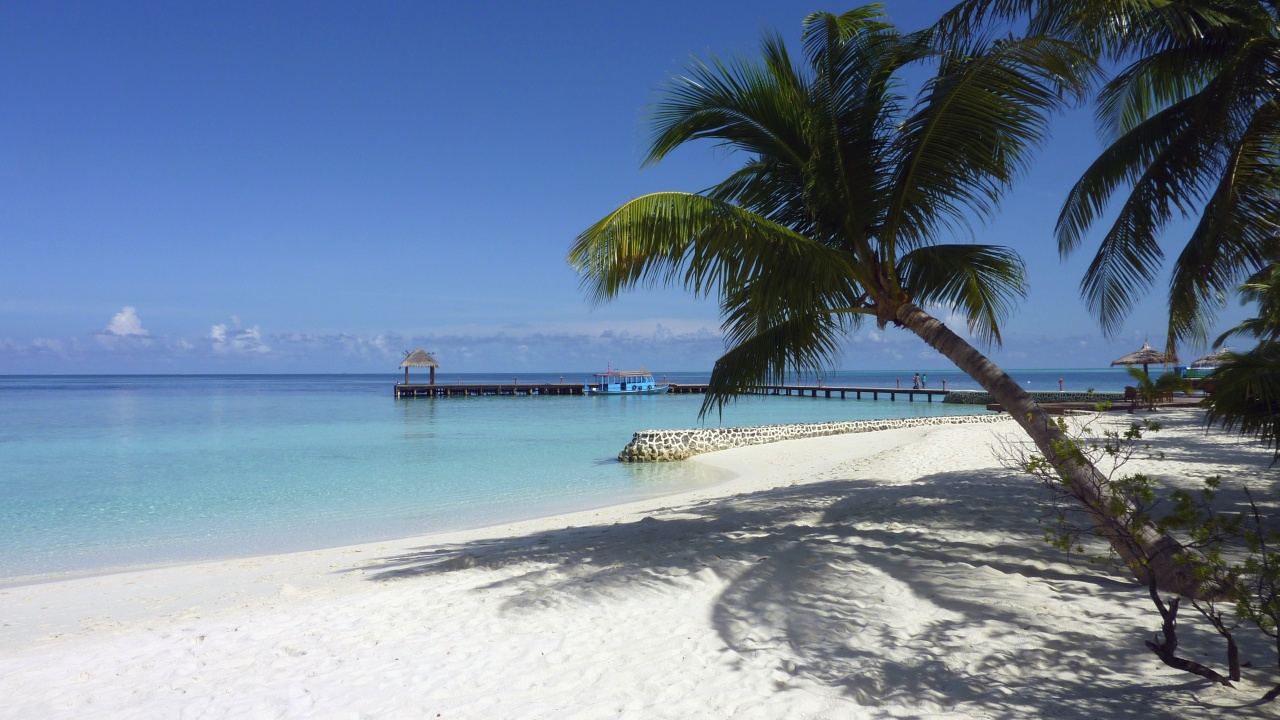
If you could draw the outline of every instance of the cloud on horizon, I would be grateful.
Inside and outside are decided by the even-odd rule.
[[[240,327],[240,321],[239,317],[232,315],[230,324],[213,324],[207,337],[210,342],[211,350],[216,354],[224,355],[229,354],[258,354],[263,355],[271,352],[271,348],[263,342],[261,330],[257,325],[247,328]]]
[[[137,336],[142,338],[151,334],[142,327],[142,323],[135,308],[131,306],[125,306],[120,312],[114,315],[105,330],[106,334],[119,337]]]
[[[74,337],[64,339],[39,337],[24,341],[0,338],[0,372],[171,372],[180,365],[183,372],[277,372],[286,368],[301,372],[394,372],[405,352],[421,346],[435,353],[446,369],[458,372],[588,370],[609,364],[642,364],[653,368],[694,369],[709,367],[723,352],[722,335],[705,327],[681,332],[657,321],[648,332],[606,329],[595,332],[557,332],[420,333],[267,333],[258,325],[243,327],[234,315],[229,322],[212,324],[207,334],[196,336],[154,335],[144,328],[136,310],[129,306],[113,317],[108,330],[89,336],[98,342],[86,345]]]
[[[421,347],[435,354],[445,373],[587,371],[613,365],[640,365],[662,370],[708,370],[725,351],[720,330],[687,322],[629,320],[611,328],[600,322],[578,327],[562,326],[533,332],[525,328],[469,328],[447,332],[316,333],[264,331],[260,325],[243,326],[239,317],[210,325],[206,334],[188,336],[155,334],[146,329],[136,308],[127,306],[113,316],[104,331],[77,337],[59,338],[40,336],[24,340],[0,337],[0,373],[293,372],[394,372],[405,352]],[[1129,340],[1109,341],[1099,336],[1006,333],[1004,348],[979,348],[996,363],[1011,368],[1046,367],[1105,367]],[[945,368],[951,364],[908,331],[891,328],[882,331],[869,322],[844,342],[843,353],[831,370]],[[940,313],[949,326],[966,336],[961,318]]]

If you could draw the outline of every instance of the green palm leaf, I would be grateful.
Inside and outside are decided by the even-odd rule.
[[[1207,408],[1206,423],[1220,425],[1226,430],[1257,438],[1275,450],[1275,458],[1280,461],[1280,442],[1277,423],[1280,418],[1280,342],[1264,342],[1253,350],[1245,353],[1228,354],[1228,360],[1203,380],[1214,387],[1214,391],[1204,402]]]
[[[1200,217],[1200,222],[1177,257],[1169,292],[1171,346],[1184,339],[1204,341],[1208,326],[1236,280],[1257,267],[1260,245],[1273,233],[1275,186],[1269,175],[1280,154],[1280,125],[1270,108],[1280,99],[1280,5],[1270,0],[964,0],[942,18],[936,30],[953,46],[972,38],[986,25],[1026,21],[1029,33],[1056,36],[1119,68],[1098,95],[1097,120],[1110,145],[1074,186],[1061,211],[1056,232],[1060,252],[1066,255],[1078,248],[1093,225],[1106,214],[1113,195],[1128,188],[1118,214],[1102,239],[1081,285],[1081,293],[1106,334],[1115,334],[1138,298],[1145,294],[1161,270],[1165,253],[1159,244],[1173,217]]]
[[[1001,344],[999,325],[1011,315],[1016,301],[1024,297],[1028,288],[1023,263],[1016,253],[1006,248],[983,245],[937,245],[918,248],[900,259],[899,271],[903,285],[912,295],[916,303],[956,308],[962,313],[973,336],[985,344]]]
[[[785,383],[788,371],[794,372],[832,367],[839,358],[841,346],[840,341],[849,328],[837,314],[810,312],[796,315],[760,330],[752,335],[736,337],[731,348],[715,363],[700,414],[704,416],[713,411],[720,412],[727,403],[754,386]]]
[[[584,286],[595,302],[603,302],[637,285],[677,284],[698,295],[720,293],[740,286],[750,277],[767,271],[782,272],[795,269],[826,279],[829,285],[860,275],[859,269],[848,265],[840,253],[765,218],[722,201],[689,193],[668,192],[643,196],[624,205],[580,234],[569,252],[569,264],[582,275]]]
[[[1267,246],[1280,236],[1280,166],[1270,146],[1274,143],[1274,129],[1280,121],[1280,103],[1271,103],[1258,112],[1242,140],[1235,147],[1218,187],[1208,202],[1196,228],[1174,264],[1170,284],[1170,305],[1169,336],[1171,341],[1187,338],[1202,345],[1207,339],[1207,319],[1225,304],[1228,294],[1247,273],[1264,265]]]
[[[971,212],[986,217],[995,212],[1000,196],[1028,166],[1032,152],[1047,135],[1048,115],[1064,106],[1066,98],[1084,91],[1088,59],[1068,44],[1050,38],[1039,37],[961,48],[941,56],[942,70],[930,83],[894,141],[898,159],[888,201],[884,234],[909,250],[944,231],[967,225]],[[892,250],[885,259],[893,261]]]

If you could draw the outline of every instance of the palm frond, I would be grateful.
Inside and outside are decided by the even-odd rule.
[[[933,28],[938,41],[946,47],[953,47],[969,43],[986,31],[990,25],[1005,23],[1031,16],[1040,4],[1040,0],[962,0],[942,15]]]
[[[883,232],[887,260],[893,260],[895,242],[909,251],[947,228],[966,227],[971,213],[989,217],[995,210],[1002,194],[1028,166],[1032,151],[1047,137],[1049,116],[1064,106],[1066,98],[1084,91],[1084,69],[1092,62],[1068,44],[1042,36],[999,42],[991,47],[975,46],[945,54],[939,75],[928,82],[925,91],[894,141],[898,158]]]
[[[1180,48],[1136,59],[1103,87],[1098,94],[1095,116],[1105,138],[1109,141],[1117,140],[1165,107],[1181,102],[1200,92],[1232,51],[1232,48],[1195,46]]]
[[[1252,302],[1257,304],[1255,317],[1247,319],[1220,335],[1213,343],[1213,347],[1220,348],[1232,336],[1250,336],[1262,342],[1280,342],[1280,236],[1267,242],[1264,257],[1269,261],[1240,287],[1239,293],[1242,304]]]
[[[848,264],[842,254],[759,215],[719,200],[688,193],[669,192],[648,195],[628,202],[577,236],[568,258],[572,267],[582,274],[584,288],[597,304],[617,296],[621,291],[640,285],[678,285],[698,295],[722,293],[743,284],[749,278],[766,273],[794,271],[797,277],[811,276],[825,279],[827,287],[863,275],[861,270]]]
[[[1207,324],[1224,304],[1228,294],[1245,275],[1263,267],[1266,249],[1280,234],[1280,160],[1273,151],[1277,131],[1280,127],[1280,103],[1273,102],[1257,111],[1244,137],[1233,149],[1217,188],[1206,204],[1198,224],[1173,266],[1169,296],[1169,343],[1184,339],[1202,343],[1207,339]]]
[[[678,145],[700,138],[719,139],[723,145],[754,154],[773,157],[798,165],[805,161],[804,108],[806,103],[805,82],[791,61],[781,40],[775,35],[765,36],[763,63],[740,59],[729,61],[713,58],[708,62],[694,60],[686,75],[676,77],[668,85],[652,115],[653,132],[649,152],[644,162],[646,166],[659,161]]]
[[[971,334],[982,343],[999,345],[1001,341],[999,326],[1011,315],[1017,300],[1024,297],[1028,287],[1023,263],[1015,251],[997,246],[949,244],[920,247],[903,256],[899,264],[899,274],[903,287],[918,305],[932,304],[956,309],[964,316]]]
[[[1265,342],[1249,352],[1229,354],[1228,360],[1202,381],[1206,384],[1213,386],[1214,390],[1203,403],[1207,408],[1206,425],[1219,425],[1229,432],[1235,431],[1242,435],[1260,440],[1275,451],[1274,458],[1280,461],[1280,438],[1277,425],[1280,420],[1280,342]]]
[[[1198,102],[1193,98],[1175,104],[1163,110],[1114,142],[1093,162],[1071,189],[1061,211],[1055,230],[1060,254],[1065,257],[1079,246],[1095,220],[1106,210],[1112,195],[1122,185],[1134,183],[1143,178],[1144,171],[1164,156],[1163,166],[1177,167],[1187,162],[1200,147],[1191,131],[1198,119]],[[1169,178],[1173,170],[1153,175],[1150,184]]]
[[[1078,244],[1095,216],[1105,208],[1111,192],[1122,182],[1135,174],[1132,189],[1099,247],[1081,283],[1082,296],[1108,336],[1118,331],[1130,307],[1150,288],[1165,256],[1157,240],[1177,209],[1187,216],[1201,203],[1207,190],[1204,186],[1221,177],[1223,144],[1205,140],[1211,131],[1198,109],[1202,97],[1197,96],[1145,122],[1106,151],[1074,186],[1060,216],[1057,229],[1060,253],[1069,254]]]
[[[727,403],[753,386],[784,383],[788,371],[817,370],[832,366],[838,358],[844,327],[840,317],[831,313],[810,312],[795,316],[761,330],[750,337],[740,338],[714,365],[700,413],[702,418],[712,411],[721,412]]]

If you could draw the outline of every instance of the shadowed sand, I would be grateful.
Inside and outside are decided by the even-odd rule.
[[[1256,706],[1262,684],[1229,691],[1163,667],[1141,644],[1160,625],[1141,589],[1121,576],[1070,566],[1042,542],[1033,502],[1039,490],[1028,478],[1001,468],[992,450],[998,438],[1020,439],[1015,425],[1005,424],[915,428],[727,450],[698,459],[739,474],[725,485],[676,497],[462,533],[297,554],[177,567],[0,590],[0,715],[55,717],[557,717],[884,717],[1081,718],[1273,717],[1277,707]],[[1158,413],[1169,429],[1153,437],[1166,462],[1134,464],[1192,489],[1204,474],[1222,473],[1229,484],[1247,483],[1271,502],[1277,494],[1266,450],[1199,429],[1191,412]],[[1183,651],[1219,647],[1188,626]],[[1247,645],[1243,654],[1260,666],[1274,662],[1265,647]],[[1273,683],[1276,675],[1252,670],[1251,678]]]

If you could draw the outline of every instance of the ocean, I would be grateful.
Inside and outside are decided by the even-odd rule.
[[[392,399],[392,385],[401,375],[115,376],[0,376],[0,582],[8,583],[137,567],[329,547],[493,524],[673,493],[719,482],[715,473],[690,463],[630,465],[615,460],[635,430],[826,421],[979,412],[980,408],[923,402],[751,396],[700,422],[701,396],[594,397],[568,396]],[[1123,371],[1013,371],[1027,389],[1056,389],[1061,377],[1066,390],[1118,390],[1127,382]],[[911,386],[911,374],[838,372],[824,376],[823,385]],[[929,372],[929,386],[976,390],[977,385],[958,372]],[[516,374],[440,374],[437,383],[511,381]],[[520,382],[581,381],[589,372],[524,374]],[[675,382],[705,382],[706,373],[654,373]]]

